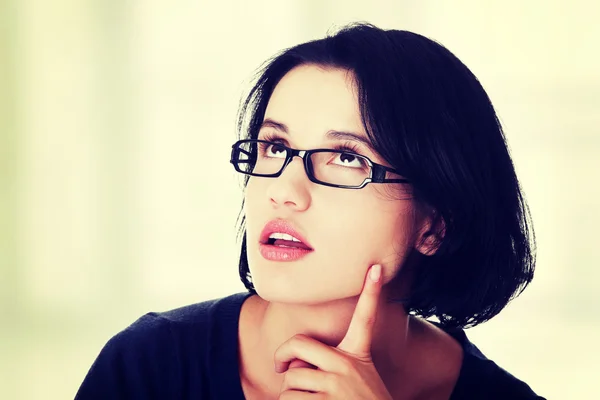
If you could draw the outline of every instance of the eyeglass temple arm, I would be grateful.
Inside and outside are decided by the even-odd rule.
[[[409,181],[405,179],[386,179],[386,172],[390,172],[400,175],[397,171],[391,168],[381,165],[377,164],[373,164],[372,171],[373,172],[372,181],[374,183],[409,183]]]

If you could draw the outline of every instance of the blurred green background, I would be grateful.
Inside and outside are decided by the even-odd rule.
[[[600,258],[595,241],[599,224],[600,95],[599,6],[593,1],[383,1],[309,1],[91,0],[1,0],[0,9],[0,393],[2,399],[71,399],[100,349],[110,337],[147,311],[159,311],[244,290],[237,275],[235,224],[241,198],[239,180],[228,163],[230,145],[235,139],[235,112],[256,68],[277,50],[324,35],[328,30],[352,21],[365,20],[383,27],[412,30],[440,41],[466,63],[482,82],[499,112],[533,216],[538,239],[537,275],[531,287],[494,320],[467,332],[486,354],[550,399],[592,399],[598,377]]]

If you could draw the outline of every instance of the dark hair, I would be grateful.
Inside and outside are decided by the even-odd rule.
[[[375,149],[391,167],[399,170],[411,182],[413,197],[417,204],[431,208],[443,222],[443,236],[435,254],[421,257],[415,269],[409,295],[404,301],[407,311],[426,318],[436,316],[444,326],[473,326],[492,318],[526,287],[533,278],[535,259],[535,239],[528,207],[522,194],[501,126],[490,100],[476,77],[461,61],[443,46],[421,35],[401,30],[383,30],[365,22],[346,26],[332,35],[284,50],[261,69],[256,83],[242,104],[238,118],[240,138],[257,138],[268,101],[276,85],[285,74],[295,67],[306,64],[345,69],[353,72],[357,84],[362,121]],[[245,217],[242,210],[239,234],[242,238],[239,271],[241,280],[250,292],[255,293],[249,272],[246,251]]]

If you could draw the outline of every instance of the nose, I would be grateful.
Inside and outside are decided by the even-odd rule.
[[[310,205],[311,199],[308,187],[310,183],[304,167],[303,160],[299,157],[294,157],[290,163],[284,170],[280,176],[276,178],[269,179],[269,185],[267,192],[271,203],[275,208],[284,207],[288,207],[296,211],[305,211]]]

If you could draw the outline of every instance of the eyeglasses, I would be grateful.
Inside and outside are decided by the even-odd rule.
[[[342,150],[323,149],[303,150],[292,149],[280,143],[258,140],[240,140],[233,145],[230,160],[236,171],[251,176],[275,178],[280,176],[284,170],[292,161],[294,156],[298,156],[303,159],[305,170],[310,181],[326,186],[349,189],[361,189],[369,183],[410,183],[405,179],[386,179],[386,173],[400,174],[396,170],[373,162],[365,156]]]

